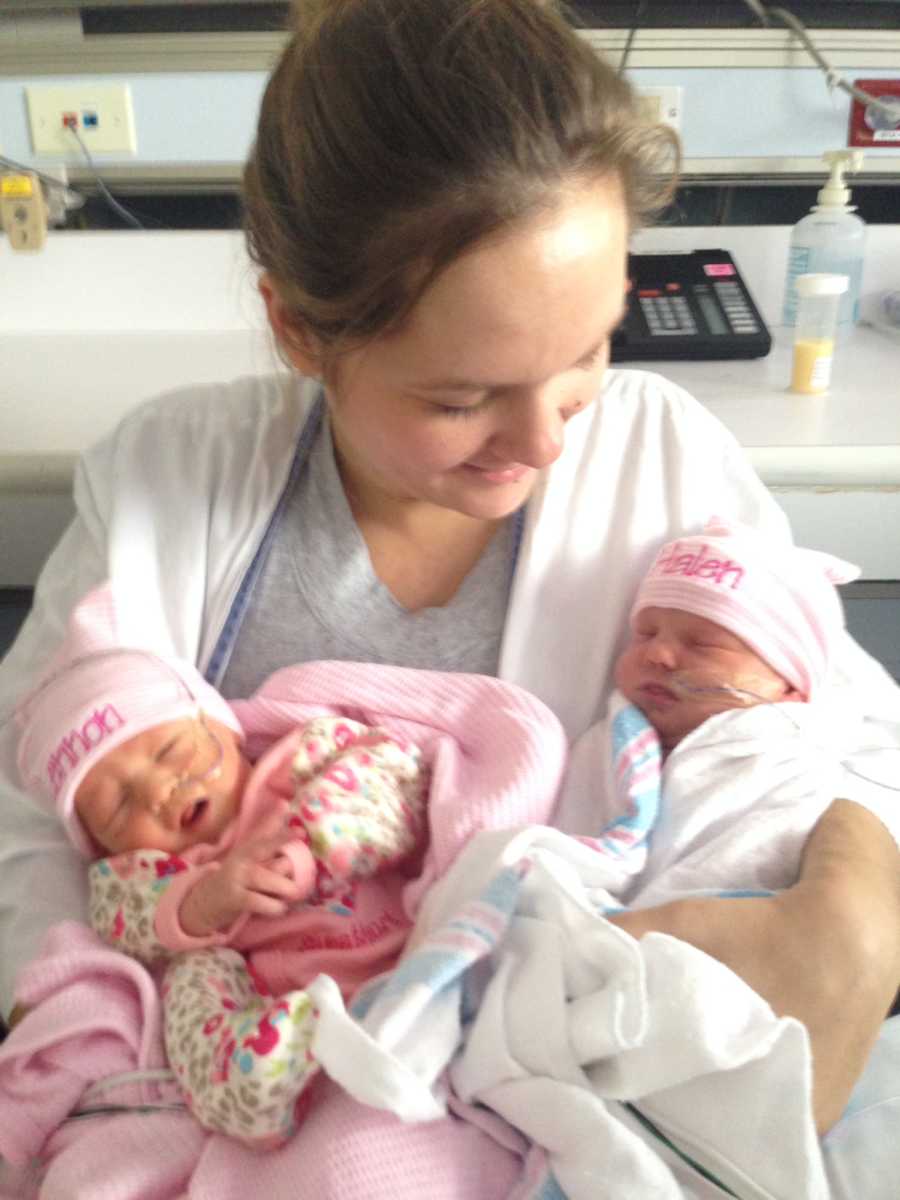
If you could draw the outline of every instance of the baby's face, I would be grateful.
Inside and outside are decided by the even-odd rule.
[[[143,848],[179,853],[200,842],[215,842],[237,813],[249,765],[240,750],[236,734],[226,726],[207,717],[180,719],[153,727],[113,749],[87,773],[75,793],[75,810],[88,833],[107,852],[116,853]]]
[[[620,691],[647,716],[659,734],[664,747],[669,749],[713,714],[731,708],[750,706],[759,702],[802,699],[797,692],[739,637],[708,619],[674,608],[650,607],[638,613],[631,638],[615,667],[615,682]],[[744,692],[743,696],[728,695],[728,687]]]

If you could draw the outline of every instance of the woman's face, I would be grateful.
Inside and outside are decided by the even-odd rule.
[[[537,472],[561,455],[566,421],[595,399],[608,361],[608,339],[621,318],[626,288],[627,220],[618,180],[609,178],[569,189],[552,211],[464,254],[435,280],[400,329],[340,358],[326,386],[337,453],[348,492],[358,511],[388,502],[444,508],[481,520],[501,519],[520,506],[532,490]]]

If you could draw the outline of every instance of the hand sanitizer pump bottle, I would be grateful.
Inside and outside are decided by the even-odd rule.
[[[844,184],[844,171],[860,169],[863,157],[860,150],[827,151],[822,157],[831,167],[830,177],[817,196],[818,201],[809,214],[795,225],[791,235],[783,314],[783,324],[794,327],[796,321],[798,299],[795,282],[800,275],[814,273],[847,275],[850,285],[841,299],[836,336],[840,341],[857,322],[865,243],[865,222],[854,213],[854,206],[849,204],[850,190]]]

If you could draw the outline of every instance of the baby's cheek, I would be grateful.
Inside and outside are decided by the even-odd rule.
[[[91,838],[103,848],[107,849],[106,842],[103,835],[110,825],[109,814],[103,812],[100,805],[92,802],[86,802],[79,805],[76,800],[75,807],[75,812],[83,828]]]
[[[614,666],[613,679],[615,686],[624,693],[628,691],[633,677],[635,656],[633,650],[628,650],[619,657]]]

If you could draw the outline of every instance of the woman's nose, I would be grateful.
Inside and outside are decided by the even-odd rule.
[[[539,469],[550,465],[558,458],[563,449],[565,420],[559,403],[544,392],[536,391],[517,395],[508,408],[508,427],[495,437],[495,447],[499,455],[508,461]]]

